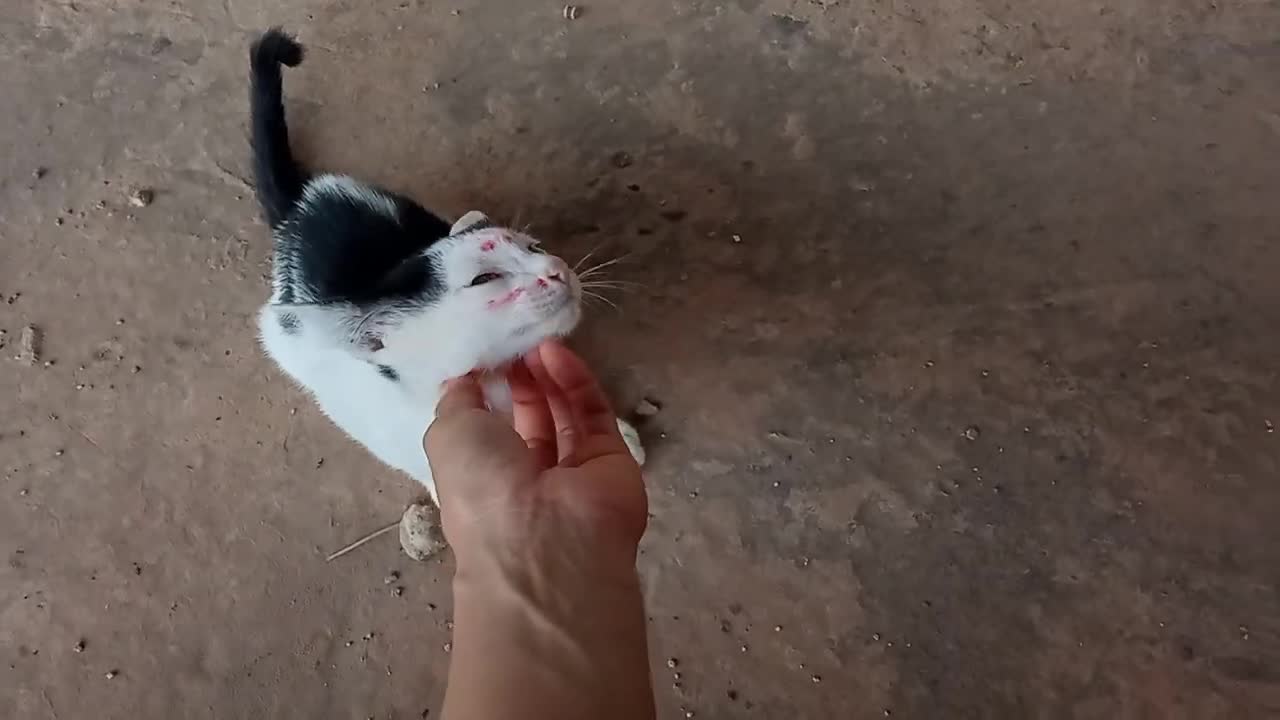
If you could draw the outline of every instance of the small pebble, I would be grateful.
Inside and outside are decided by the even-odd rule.
[[[783,626],[779,625],[775,625],[773,629],[775,633],[776,632],[781,632],[783,628]]]
[[[575,5],[564,5],[562,13],[564,18],[568,20],[574,20],[578,18],[580,14],[580,7]]]
[[[678,658],[672,657],[668,659],[666,664],[668,668],[676,668],[679,664]]]
[[[112,680],[118,675],[118,671],[114,670],[109,670],[104,675],[107,680]]]
[[[742,242],[742,238],[741,236],[737,234],[733,234],[732,237],[732,241],[736,244],[740,243]]]
[[[434,503],[429,502],[424,504],[412,504],[407,507],[401,519],[399,531],[401,546],[405,553],[415,560],[425,560],[441,551],[446,545],[440,524],[439,510]]]
[[[83,640],[79,640],[73,647],[74,652],[81,653],[85,650],[86,646],[86,642]]]
[[[811,681],[816,684],[822,681],[822,676],[814,673],[811,677]]]
[[[348,639],[345,643],[345,647],[349,647],[353,646],[354,642],[355,641],[349,640]]]
[[[445,653],[451,653],[452,647],[452,642],[447,642],[443,644],[443,649]]]
[[[27,365],[35,365],[39,360],[41,340],[41,335],[39,329],[32,325],[28,325],[22,329],[19,338],[19,354],[16,356],[19,361]]]
[[[977,440],[981,432],[977,426],[969,426],[964,430],[963,435],[965,438],[971,441]]]
[[[55,457],[59,457],[63,456],[64,452],[64,451],[60,449],[56,451],[55,451],[54,455]]]
[[[139,188],[130,194],[129,200],[130,204],[136,207],[145,207],[151,204],[154,199],[154,191],[148,188]]]
[[[397,571],[392,571],[383,579],[384,585],[390,585],[396,582],[400,577],[400,573]]]
[[[745,653],[749,651],[749,646],[745,644],[742,644],[740,648],[741,652]]]
[[[398,597],[402,596],[404,592],[404,587],[400,586],[396,586],[392,591],[393,596]]]

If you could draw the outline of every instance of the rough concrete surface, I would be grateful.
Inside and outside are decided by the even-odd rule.
[[[642,557],[662,718],[1256,718],[1280,716],[1280,433],[1280,202],[1280,5],[1273,0],[1024,0],[690,0],[591,0],[569,21],[560,3],[402,0],[0,0],[0,328],[5,329],[0,424],[0,718],[434,718],[448,661],[450,559],[409,562],[391,533],[328,565],[324,555],[393,520],[420,491],[342,436],[258,354],[252,329],[271,250],[247,182],[246,45],[271,23],[298,32],[311,54],[285,81],[296,147],[313,167],[345,171],[410,193],[447,215],[475,207],[531,227],[564,256],[630,254],[614,276],[643,286],[594,314],[577,340],[624,407],[648,396],[662,407],[646,424],[653,519]],[[14,361],[24,327],[40,329],[39,358]],[[394,570],[405,589],[398,597],[382,580]]]

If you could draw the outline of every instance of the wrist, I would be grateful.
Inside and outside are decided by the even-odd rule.
[[[653,718],[652,688],[648,671],[645,613],[641,586],[634,564],[634,552],[600,552],[599,547],[587,552],[543,552],[567,548],[535,542],[516,553],[473,553],[458,565],[453,584],[455,630],[449,689],[451,697],[488,698],[474,701],[479,706],[496,697],[492,686],[461,691],[463,679],[485,674],[503,677],[508,692],[519,699],[519,707],[554,709],[553,715],[530,710],[526,718]],[[471,717],[499,717],[486,710]]]

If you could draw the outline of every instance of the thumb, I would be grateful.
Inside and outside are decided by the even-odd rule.
[[[438,402],[436,410],[436,418],[440,419],[452,415],[470,410],[483,410],[487,409],[479,383],[470,374],[449,380],[444,383],[443,394]]]
[[[454,443],[460,436],[465,438],[472,433],[464,429],[486,421],[489,415],[480,386],[472,376],[468,375],[447,381],[444,385],[444,392],[437,403],[435,416],[424,434],[423,447],[429,458],[443,458],[452,449],[456,449]]]
[[[465,376],[448,382],[437,405],[435,418],[425,433],[423,445],[443,507],[447,504],[444,497],[474,490],[479,483],[468,482],[475,477],[491,477],[506,481],[512,468],[522,469],[532,462],[528,447],[506,419],[488,410],[479,384],[474,377]]]

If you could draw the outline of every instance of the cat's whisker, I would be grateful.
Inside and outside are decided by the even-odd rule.
[[[578,268],[580,267],[588,260],[602,247],[603,243],[597,245],[575,263],[571,269],[572,271],[577,272]]]
[[[608,281],[593,281],[584,283],[580,286],[585,289],[594,289],[625,292],[636,292],[641,287],[633,283],[619,283]]]
[[[613,265],[629,258],[631,253],[628,253],[613,259],[599,263],[579,273],[579,277],[588,276],[605,268]]]
[[[583,293],[585,297],[593,298],[608,305],[616,310],[618,307],[614,302],[603,296],[596,293],[584,290]]]

